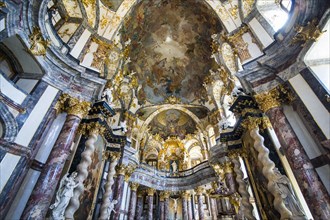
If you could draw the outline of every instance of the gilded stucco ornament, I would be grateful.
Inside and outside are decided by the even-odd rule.
[[[255,95],[256,102],[257,102],[260,108],[263,112],[266,112],[271,109],[276,107],[280,107],[279,94],[277,91],[278,90],[271,90],[271,91]]]
[[[242,123],[242,126],[247,129],[250,130],[252,130],[260,127],[258,126],[262,124],[262,118],[260,118],[248,116]]]
[[[195,189],[197,195],[202,195],[204,192],[204,187],[200,186]]]
[[[139,184],[134,182],[131,182],[130,185],[130,189],[133,191],[137,191],[137,189],[139,186]]]
[[[181,194],[182,198],[185,198],[183,199],[188,200],[190,196],[190,193],[187,191],[183,191]]]
[[[93,134],[99,135],[98,134],[102,135],[104,133],[105,129],[105,127],[98,122],[91,122],[89,123],[82,123],[79,128],[79,133],[80,133],[87,136]]]
[[[239,193],[236,192],[234,193],[231,195],[230,195],[229,199],[230,203],[234,206],[235,212],[236,213],[238,213],[241,201],[241,195],[240,197]]]
[[[166,104],[177,104],[181,103],[181,99],[172,95],[168,97],[165,101]]]
[[[125,176],[125,181],[128,182],[131,176],[135,170],[136,168],[136,166],[129,165],[126,167]]]
[[[50,44],[50,40],[45,40],[42,36],[42,35],[41,31],[39,27],[33,27],[33,31],[32,32],[29,36],[29,40],[31,45],[29,49],[32,54],[38,56],[44,56],[46,55],[46,51],[48,47]]]
[[[164,191],[160,192],[160,197],[161,201],[165,201],[164,200],[169,198],[170,194],[170,192],[168,191]]]
[[[122,164],[118,165],[117,164],[116,171],[117,171],[117,175],[123,175],[124,176],[126,172],[127,166]]]
[[[322,32],[320,29],[318,25],[318,21],[315,17],[313,20],[308,22],[307,25],[303,26],[298,25],[293,29],[297,32],[293,38],[290,44],[292,45],[297,43],[301,43],[301,47],[304,47],[308,41],[317,41],[317,39],[326,31]]]
[[[90,110],[90,102],[84,101],[82,101],[76,98],[72,98],[72,97],[68,99],[68,103],[67,112],[69,114],[74,115],[82,119],[83,118],[87,115],[89,110]]]
[[[153,196],[156,190],[153,188],[148,188],[147,191],[148,196]]]
[[[0,9],[2,7],[6,7],[5,3],[4,2],[0,2]]]

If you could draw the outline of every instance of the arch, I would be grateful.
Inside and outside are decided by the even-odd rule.
[[[2,137],[3,139],[11,142],[14,141],[15,137],[17,136],[18,130],[18,125],[13,115],[9,110],[7,106],[1,102],[0,103],[0,121],[3,127],[3,132]]]
[[[160,113],[167,110],[173,109],[184,112],[185,113],[189,116],[196,122],[197,126],[197,128],[203,130],[203,127],[201,127],[202,124],[197,116],[193,113],[187,109],[180,105],[176,105],[166,104],[159,109],[152,113],[144,122],[141,127],[141,129],[138,138],[139,142],[138,140],[137,145],[142,138],[144,134],[147,129],[149,124],[153,119],[156,116]]]

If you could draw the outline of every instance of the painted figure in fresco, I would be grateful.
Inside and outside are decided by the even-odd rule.
[[[291,211],[293,216],[305,216],[304,212],[297,198],[296,197],[292,187],[290,181],[287,176],[283,175],[279,172],[277,168],[274,168],[275,179],[274,180],[276,184],[275,186],[277,191],[281,194],[281,198],[282,197],[286,207]]]
[[[50,206],[50,209],[52,209],[52,218],[55,220],[65,219],[64,214],[65,210],[68,205],[70,200],[73,195],[74,188],[75,188],[80,184],[76,181],[77,173],[78,172],[74,172],[69,176],[71,177],[68,177],[68,173],[63,177],[60,183],[60,185],[56,195],[56,199],[55,203]]]
[[[112,200],[107,210],[107,215],[109,220],[112,212],[112,211],[116,213],[113,209],[114,209],[114,206],[119,202],[116,200]]]
[[[102,96],[102,100],[107,102],[109,105],[111,104],[113,100],[113,96],[112,94],[113,88],[107,88],[103,91]]]
[[[177,165],[175,161],[173,161],[171,165],[173,173],[176,173],[177,171]]]

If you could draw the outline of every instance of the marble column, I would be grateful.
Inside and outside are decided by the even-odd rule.
[[[191,220],[193,219],[193,214],[192,201],[191,196],[193,195],[189,194],[189,196],[187,200],[188,210],[188,219]]]
[[[153,199],[154,197],[155,189],[151,188],[148,188],[147,191],[148,197],[147,195],[148,203],[148,217],[147,219],[149,220],[153,220]]]
[[[129,205],[128,218],[130,220],[134,220],[135,216],[136,207],[137,195],[137,189],[139,185],[140,184],[131,182],[130,185],[131,193]]]
[[[137,199],[136,214],[135,213],[136,218],[134,219],[141,219],[142,217],[144,200],[144,191],[139,191],[137,194]]]
[[[126,170],[127,166],[126,166],[122,164],[117,166],[117,174],[116,183],[115,183],[113,199],[118,201],[114,208],[114,212],[111,213],[111,219],[115,220],[119,219],[121,206],[123,193],[124,187],[124,182]]]
[[[159,205],[160,207],[160,220],[164,220],[165,218],[165,192],[163,191],[161,192],[160,193]]]
[[[111,203],[110,199],[113,198],[113,193],[112,188],[115,181],[114,180],[114,176],[116,173],[115,168],[121,155],[120,152],[106,152],[111,161],[109,168],[107,177],[107,181],[105,185],[105,192],[102,199],[102,202],[100,210],[100,218],[98,219],[107,219],[110,217],[111,213],[109,213],[109,208],[111,204]]]
[[[253,207],[251,203],[250,202],[250,195],[248,191],[247,190],[247,186],[244,180],[243,179],[244,175],[242,170],[241,169],[241,164],[239,160],[239,155],[238,155],[233,154],[229,156],[231,157],[234,164],[234,170],[236,174],[236,181],[238,184],[238,191],[242,198],[241,204],[244,216],[248,219],[254,220],[255,218],[253,215]]]
[[[262,111],[264,111],[269,118],[271,125],[274,130],[292,170],[309,207],[312,214],[315,219],[330,219],[330,198],[325,187],[321,181],[315,169],[312,164],[299,140],[283,112],[283,110],[280,106],[280,101],[274,92],[267,92],[267,93],[256,95],[255,97]]]
[[[99,134],[103,133],[105,129],[102,125],[97,122],[92,122],[87,124],[83,124],[82,129],[83,133],[88,134],[88,139],[85,143],[85,149],[83,153],[81,155],[81,160],[77,167],[77,173],[76,181],[78,181],[78,185],[74,190],[72,198],[71,196],[70,202],[68,206],[65,211],[65,218],[68,219],[72,219],[74,218],[74,214],[79,207],[80,203],[79,199],[81,195],[84,191],[85,190],[84,183],[88,175],[88,169],[92,162],[92,158],[91,158],[95,150],[95,144],[98,138]]]
[[[210,198],[210,202],[211,210],[212,220],[217,220],[217,212],[218,214],[217,210],[217,206],[215,198]]]
[[[202,187],[198,187],[196,190],[197,197],[198,203],[198,208],[199,220],[204,220],[204,214],[203,199],[203,193],[204,189]]]
[[[169,197],[170,193],[168,191],[164,191],[164,219],[167,220],[169,219]]]
[[[82,118],[87,114],[89,109],[90,103],[82,101],[72,98],[67,98],[66,100],[68,103],[67,113],[68,113],[67,117],[60,134],[51,152],[36,184],[21,218],[24,219],[45,219],[45,218],[57,185],[60,179],[63,168],[66,161],[70,153],[70,148],[73,142],[75,136],[77,132],[79,124]]]
[[[184,220],[188,220],[188,204],[187,204],[189,196],[189,192],[186,191],[182,193],[182,219]]]

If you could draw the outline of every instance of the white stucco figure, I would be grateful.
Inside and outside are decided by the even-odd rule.
[[[112,200],[107,210],[108,216],[108,218],[109,220],[112,212],[112,210],[115,214],[117,212],[113,210],[115,205],[119,202],[116,200]]]
[[[122,121],[120,122],[120,126],[122,130],[123,133],[125,134],[127,131],[127,123],[125,119],[124,121]]]
[[[112,94],[113,88],[107,88],[103,91],[102,96],[102,100],[107,102],[109,105],[112,104],[113,99],[113,95]]]
[[[65,219],[64,213],[66,208],[68,205],[70,200],[73,195],[74,188],[75,188],[80,184],[76,181],[77,173],[78,172],[73,172],[70,176],[69,178],[68,176],[68,172],[61,180],[59,188],[56,194],[56,198],[55,203],[50,206],[50,209],[52,209],[52,218],[55,220],[60,220]]]
[[[177,171],[177,165],[175,161],[173,161],[171,165],[173,173],[176,173]]]
[[[296,197],[291,184],[290,181],[287,176],[283,175],[279,172],[277,168],[274,168],[274,172],[275,176],[274,180],[276,189],[281,195],[285,204],[286,208],[289,209],[294,217],[299,216],[305,216],[303,209],[300,205],[299,201]]]

